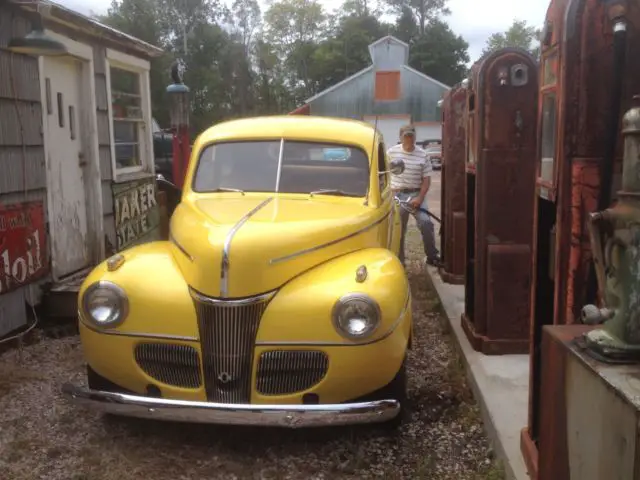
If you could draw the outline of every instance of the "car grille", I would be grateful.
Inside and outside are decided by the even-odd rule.
[[[327,373],[329,362],[327,355],[321,351],[285,350],[275,350],[262,353],[259,359],[256,380],[256,387],[258,392],[265,395],[276,395],[291,394],[309,389],[320,381]]]
[[[275,292],[245,299],[233,300],[214,299],[192,292],[196,309],[201,343],[205,390],[209,401],[223,403],[246,403],[250,402],[252,367],[255,342],[261,317]]]
[[[159,343],[141,343],[135,346],[134,353],[135,360],[143,371],[151,377],[165,384],[185,388],[198,388],[202,384],[198,351],[190,346]]]

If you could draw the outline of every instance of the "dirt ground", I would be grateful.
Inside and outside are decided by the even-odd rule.
[[[164,423],[132,419],[117,419],[79,409],[67,403],[60,394],[60,385],[66,381],[84,381],[82,353],[78,338],[46,339],[23,349],[21,360],[16,349],[0,357],[0,477],[13,480],[56,479],[116,480],[135,479],[173,480],[196,479],[354,479],[380,478],[397,479],[497,480],[505,477],[493,458],[493,454],[482,428],[479,412],[455,355],[438,303],[423,265],[419,235],[413,226],[409,232],[407,249],[412,289],[416,340],[409,361],[409,400],[410,420],[394,435],[374,426],[300,431]]]

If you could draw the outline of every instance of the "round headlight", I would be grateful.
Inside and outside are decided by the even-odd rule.
[[[111,282],[101,281],[90,286],[86,291],[83,298],[83,308],[85,314],[92,323],[99,327],[108,328],[114,327],[122,323],[125,319],[128,313],[128,301],[124,290]]]
[[[365,338],[369,336],[375,331],[379,324],[381,315],[379,306],[373,299],[364,294],[349,294],[339,299],[333,310],[333,322],[336,329],[341,335],[349,339],[356,340]]]

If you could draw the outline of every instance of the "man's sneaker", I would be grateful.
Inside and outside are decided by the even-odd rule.
[[[427,258],[426,260],[426,264],[432,266],[437,267],[441,267],[442,265],[442,263],[440,257],[438,256],[439,257],[431,258]]]

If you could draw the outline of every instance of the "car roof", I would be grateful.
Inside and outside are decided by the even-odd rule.
[[[293,140],[320,141],[329,143],[348,144],[362,148],[365,152],[370,153],[376,131],[373,125],[362,121],[342,118],[304,115],[277,115],[269,116],[252,117],[222,122],[207,129],[198,137],[198,143],[205,144],[222,141],[278,139],[283,138]]]

